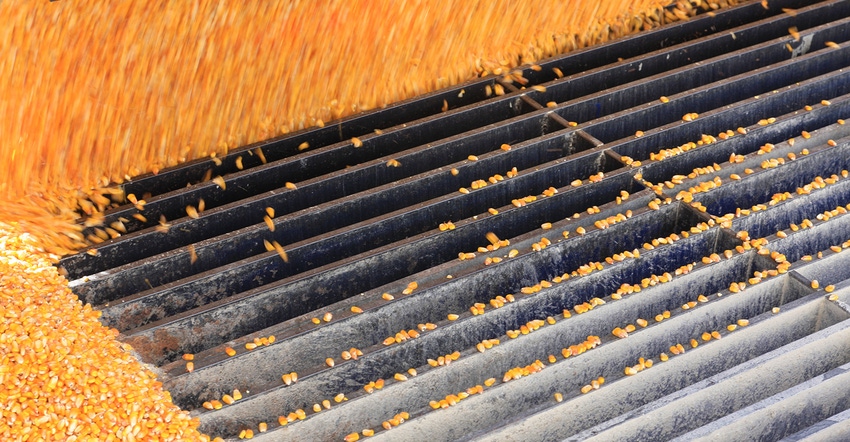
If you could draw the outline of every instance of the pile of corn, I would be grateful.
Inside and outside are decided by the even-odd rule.
[[[78,221],[80,212],[93,215],[124,199],[122,193],[106,186],[194,158],[226,153],[228,149],[378,107],[482,75],[506,74],[510,68],[734,3],[687,0],[663,9],[656,0],[518,2],[511,0],[485,2],[423,0],[408,2],[381,2],[345,0],[272,2],[200,1],[193,2],[147,1],[107,2],[8,0],[0,2],[0,143],[0,199],[0,357],[0,438],[60,440],[204,439],[196,431],[198,423],[173,406],[160,385],[115,338],[117,333],[101,326],[90,306],[83,307],[51,265],[60,256],[86,246]]]
[[[50,262],[52,257],[40,248],[35,237],[7,225],[0,228],[0,304],[3,318],[0,322],[0,440],[123,440],[204,439],[197,431],[198,421],[174,405],[152,372],[142,366],[116,338],[117,331],[102,326],[98,320],[100,313],[82,305]]]

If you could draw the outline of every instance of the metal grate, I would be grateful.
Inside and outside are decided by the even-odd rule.
[[[118,329],[144,360],[160,368],[175,403],[200,415],[203,432],[234,438],[247,429],[271,440],[334,440],[365,429],[395,440],[476,439],[495,440],[733,438],[756,433],[767,439],[825,437],[848,432],[850,341],[848,267],[850,181],[841,173],[850,168],[850,128],[838,119],[850,115],[850,2],[771,1],[767,9],[758,1],[584,50],[500,77],[484,78],[395,105],[139,178],[123,185],[123,190],[146,202],[119,206],[106,213],[106,229],[88,229],[96,252],[70,256],[61,262],[77,295],[103,311],[102,322]],[[219,409],[204,409],[236,388],[244,397]],[[194,370],[189,374],[182,354],[194,353]],[[288,262],[267,246],[276,242],[286,251]],[[196,217],[186,216],[202,199],[206,208]]]

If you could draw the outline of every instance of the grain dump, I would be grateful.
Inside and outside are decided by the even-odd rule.
[[[74,293],[103,313],[100,320],[162,373],[161,380],[176,404],[199,420],[201,432],[229,439],[316,440],[470,440],[767,439],[841,440],[848,432],[848,274],[845,249],[850,245],[848,173],[850,4],[839,1],[754,1],[511,70],[507,75],[487,76],[380,109],[129,180],[120,186],[129,203],[105,211],[102,226],[82,231],[95,246],[59,261]]]
[[[120,221],[129,232],[62,261],[74,291],[103,311],[103,323],[118,329],[144,360],[161,367],[174,402],[200,417],[202,431],[231,438],[248,434],[276,439],[381,437],[409,440],[429,438],[531,439],[712,436],[752,429],[777,439],[800,432],[838,431],[847,405],[841,379],[847,363],[843,252],[850,238],[846,228],[847,112],[847,2],[771,2],[771,9],[754,2],[528,66],[504,77],[487,77],[287,137],[253,145],[125,183],[122,190],[145,200],[144,211],[131,204],[106,212],[105,225]]]

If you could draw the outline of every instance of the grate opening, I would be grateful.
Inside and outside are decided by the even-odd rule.
[[[638,108],[620,112],[620,116],[627,112],[630,118],[616,118],[617,114],[613,114],[594,124],[589,124],[582,128],[605,143],[634,135],[636,131],[682,121],[684,115],[694,112],[700,114],[782,88],[790,86],[846,67],[846,55],[837,51],[843,50],[822,49],[803,56],[796,60],[787,61],[696,88],[685,95],[679,96],[667,103],[655,102]],[[591,107],[601,106],[598,101],[574,108],[570,106],[559,108],[559,114],[570,121],[572,112],[582,116]],[[849,91],[837,81],[830,84],[831,88],[823,95],[832,96],[835,92],[843,94]],[[772,112],[784,113],[792,109],[774,106]],[[654,88],[667,87],[667,82],[652,84]],[[825,80],[833,81],[836,75],[832,74]],[[665,93],[660,91],[655,97],[659,97]],[[602,110],[601,114],[605,115],[608,111]]]
[[[813,137],[814,142],[796,144],[792,147],[783,143],[769,155],[751,155],[741,163],[720,169],[725,179],[732,174],[746,175],[745,170],[750,170],[771,159],[787,160],[784,164],[755,172],[748,179],[747,192],[741,192],[743,186],[734,180],[726,186],[719,186],[716,192],[712,191],[695,194],[694,198],[704,204],[709,213],[719,215],[736,212],[736,208],[750,208],[762,204],[771,203],[774,196],[785,192],[797,194],[796,190],[813,182],[817,177],[834,175],[838,177],[850,164],[846,159],[849,139],[839,139],[836,147],[829,147],[824,140],[818,140]],[[673,190],[694,188],[698,183],[712,180],[714,176],[720,176],[716,173],[702,176],[694,180],[685,182],[678,188]],[[800,155],[799,159],[788,160],[787,153],[799,153],[803,149],[808,149],[809,155]],[[824,138],[831,135],[825,134],[816,138]]]
[[[93,278],[89,277],[85,284],[79,285],[80,293],[87,301],[97,304],[117,299],[122,294],[151,288],[193,274],[202,272],[265,252],[261,238],[276,240],[283,244],[289,244],[327,233],[340,228],[457,191],[459,187],[468,186],[473,179],[503,174],[515,167],[522,171],[540,165],[541,160],[551,162],[560,156],[572,154],[592,147],[582,138],[567,134],[549,137],[520,145],[508,152],[482,157],[478,162],[465,160],[456,165],[459,173],[456,177],[448,171],[422,173],[401,181],[382,185],[369,192],[359,192],[344,200],[322,203],[300,211],[286,210],[286,194],[257,199],[247,205],[234,205],[225,213],[203,215],[221,218],[232,217],[231,212],[241,212],[247,228],[233,233],[229,232],[196,245],[196,254],[204,259],[190,266],[173,264],[185,263],[189,254],[187,250],[173,252],[164,257],[168,262],[147,261],[135,262],[107,276]],[[139,235],[127,235],[122,243],[114,246],[132,250],[115,263],[105,257],[100,265],[106,267],[131,259],[128,255],[145,256],[148,251],[139,248],[136,244],[161,238],[162,233],[151,229]],[[161,243],[161,248],[169,248],[212,234],[197,227],[201,220],[186,219],[186,228],[174,231],[175,240]],[[314,188],[326,194],[322,199],[328,199],[327,193],[340,193],[351,190],[354,185],[345,176],[331,182],[317,181],[313,187],[309,184],[301,186],[300,191],[313,193]],[[470,216],[487,210],[487,206],[476,204],[460,206],[452,204],[434,211],[433,216],[441,214],[447,219]],[[595,160],[583,161],[565,171],[565,174],[598,172]],[[263,219],[267,214],[265,207],[275,208],[275,234],[267,234],[269,229]],[[514,185],[511,191],[535,193],[540,191]],[[553,179],[551,184],[559,186],[563,176],[560,172]],[[243,216],[249,210],[257,214],[253,217]],[[384,164],[376,165],[376,170],[387,169]],[[494,205],[509,204],[510,198]],[[366,171],[362,174],[361,181],[366,181]],[[616,166],[609,164],[605,172]],[[158,271],[151,271],[151,267],[160,267]],[[456,212],[466,210],[467,216]]]
[[[489,228],[498,233],[499,227],[513,222],[512,218],[498,217],[496,222],[474,222],[462,225],[441,235],[424,237],[419,240],[405,240],[400,245],[357,259],[349,259],[333,269],[322,268],[232,296],[215,304],[186,311],[167,321],[155,322],[130,332],[134,338],[163,332],[172,336],[181,336],[179,347],[167,349],[161,357],[159,351],[143,352],[158,361],[175,359],[185,352],[197,352],[242,334],[249,333],[397,280],[457,258],[456,248],[439,247],[468,241],[472,244],[481,244]],[[577,267],[590,261],[597,261],[616,252],[633,249],[650,238],[661,237],[684,230],[696,224],[699,219],[690,212],[681,212],[673,206],[646,216],[656,218],[650,225],[640,225],[619,242],[605,242],[580,253],[571,262]],[[444,309],[460,307],[467,297],[456,294],[451,300],[444,300],[440,307]],[[611,232],[626,231],[628,222],[610,227]],[[216,332],[196,336],[196,325]],[[163,303],[151,301],[143,306],[152,310]],[[229,316],[225,311],[240,312],[224,322],[221,318]],[[443,258],[428,252],[433,249],[442,250]],[[549,270],[554,273],[572,271],[566,268]],[[338,287],[333,290],[316,289],[321,287]],[[127,312],[126,300],[120,306]],[[522,215],[533,211],[514,211]],[[367,271],[379,267],[382,272]],[[168,301],[176,303],[182,299],[176,299]],[[494,269],[490,273],[500,272]]]
[[[546,184],[563,185],[573,177],[590,175],[589,170],[596,174],[604,164],[615,165],[610,162],[584,157],[570,166],[549,167],[551,175],[537,174],[504,182],[505,186],[493,185],[489,193],[484,189],[475,193],[483,197],[463,205],[453,204],[451,197],[414,211],[405,210],[401,213],[323,234],[321,238],[313,238],[287,246],[293,264],[282,263],[275,252],[267,252],[231,265],[228,269],[206,272],[120,299],[110,306],[104,306],[104,321],[117,326],[116,318],[125,323],[143,323],[180,312],[192,307],[217,300],[226,295],[246,291],[303,272],[311,270],[357,253],[432,230],[436,216],[467,218],[486,211],[485,206],[501,199],[507,202],[511,195],[518,196],[531,189],[546,189]],[[499,222],[492,226],[513,235],[532,225],[569,216],[594,204],[603,204],[622,191],[634,191],[637,184],[629,177],[620,175],[615,184],[606,186],[600,200],[592,193],[558,205],[548,202],[534,205],[534,209],[502,215]],[[425,268],[456,258],[456,249],[441,248],[432,240],[426,240],[416,254],[409,251],[394,255],[400,257],[407,263],[403,268]],[[467,249],[476,249],[485,233],[477,229],[462,228],[448,235],[452,244]],[[136,288],[150,282],[146,272],[135,271],[137,275],[145,277],[135,281]],[[275,238],[288,245],[287,238],[275,234]],[[383,278],[399,277],[403,274],[388,273]],[[129,315],[148,315],[147,319],[140,316],[133,316],[133,321],[127,321]],[[137,303],[140,307],[134,311],[130,303]],[[501,227],[507,223],[514,223],[512,227]],[[187,256],[180,262],[185,268]],[[554,198],[557,202],[570,196]]]
[[[777,117],[775,122],[763,126],[756,120],[749,121],[733,120],[733,114],[766,115],[766,111],[755,111],[747,107],[735,109],[728,113],[715,113],[700,120],[701,126],[684,131],[685,125],[670,128],[664,131],[624,142],[618,152],[644,162],[643,178],[651,182],[664,182],[696,165],[704,166],[728,162],[731,154],[748,155],[756,152],[767,143],[779,144],[796,137],[795,141],[803,141],[799,135],[805,130],[812,132],[833,124],[849,111],[847,96],[829,98],[831,105],[827,106],[817,104],[820,100],[806,92],[805,96],[801,95],[802,89],[790,89],[749,101],[749,105],[762,105],[766,100],[770,106],[780,102],[798,104],[799,107]],[[662,157],[663,161],[648,160],[652,154],[663,152],[658,143],[669,149],[680,148],[672,157]],[[692,140],[698,140],[705,134],[724,134],[726,139],[714,137],[709,143],[691,145]],[[812,103],[811,111],[800,112],[800,109]],[[742,137],[737,128],[743,128],[746,134]],[[831,97],[825,91],[820,97]]]
[[[800,46],[800,56],[815,48],[823,48],[826,41],[843,41],[848,21],[844,20],[803,30],[799,42],[788,35],[789,22],[801,23],[788,16],[783,20],[751,24],[720,35],[681,44],[681,48],[667,48],[639,57],[637,61],[620,63],[601,71],[591,71],[571,78],[555,81],[543,92],[529,92],[529,96],[540,102],[570,102],[572,106],[568,115],[572,120],[587,121],[658,99],[662,95],[670,96],[787,60],[790,53],[784,44]],[[823,9],[804,14],[809,25],[819,25],[831,19]],[[663,82],[653,81],[664,78]],[[741,97],[748,94],[742,91]]]
[[[833,308],[820,298],[809,300],[784,314],[767,318],[741,332],[741,338],[747,333],[752,342],[763,342],[768,345],[763,349],[752,348],[747,361],[735,360],[739,345],[730,337],[712,344],[713,348],[706,347],[704,354],[691,353],[693,361],[682,359],[680,367],[673,367],[647,376],[640,390],[632,391],[630,397],[641,398],[648,392],[654,396],[653,400],[625,415],[625,419],[607,421],[574,435],[571,439],[611,440],[616,430],[618,437],[641,437],[649,434],[667,439],[679,436],[686,440],[693,440],[697,435],[688,431],[705,425],[799,383],[847,363],[845,355],[828,351],[828,337],[844,336],[847,331],[839,322],[846,319],[846,313],[831,316],[832,321],[820,324],[815,321],[827,309]],[[679,378],[683,375],[674,372],[687,370],[688,361],[695,363],[690,367],[710,367],[710,371],[723,370],[677,392],[668,386],[670,378]],[[789,363],[789,354],[800,363]],[[637,416],[647,421],[638,423]],[[659,395],[653,394],[660,388]]]

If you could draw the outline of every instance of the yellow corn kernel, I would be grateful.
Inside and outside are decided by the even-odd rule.
[[[358,314],[363,312],[363,311],[360,307],[354,306],[353,305],[350,309],[353,313]]]
[[[798,31],[796,26],[793,26],[788,29],[789,33],[795,41],[799,41],[800,39],[800,34]]]
[[[412,292],[418,288],[418,283],[415,281],[411,282],[407,285],[407,287],[401,292],[405,295],[410,295]]]
[[[275,230],[275,225],[271,218],[270,217],[266,215],[265,217],[264,215],[264,221],[267,225],[268,229],[272,232],[276,231]]]

